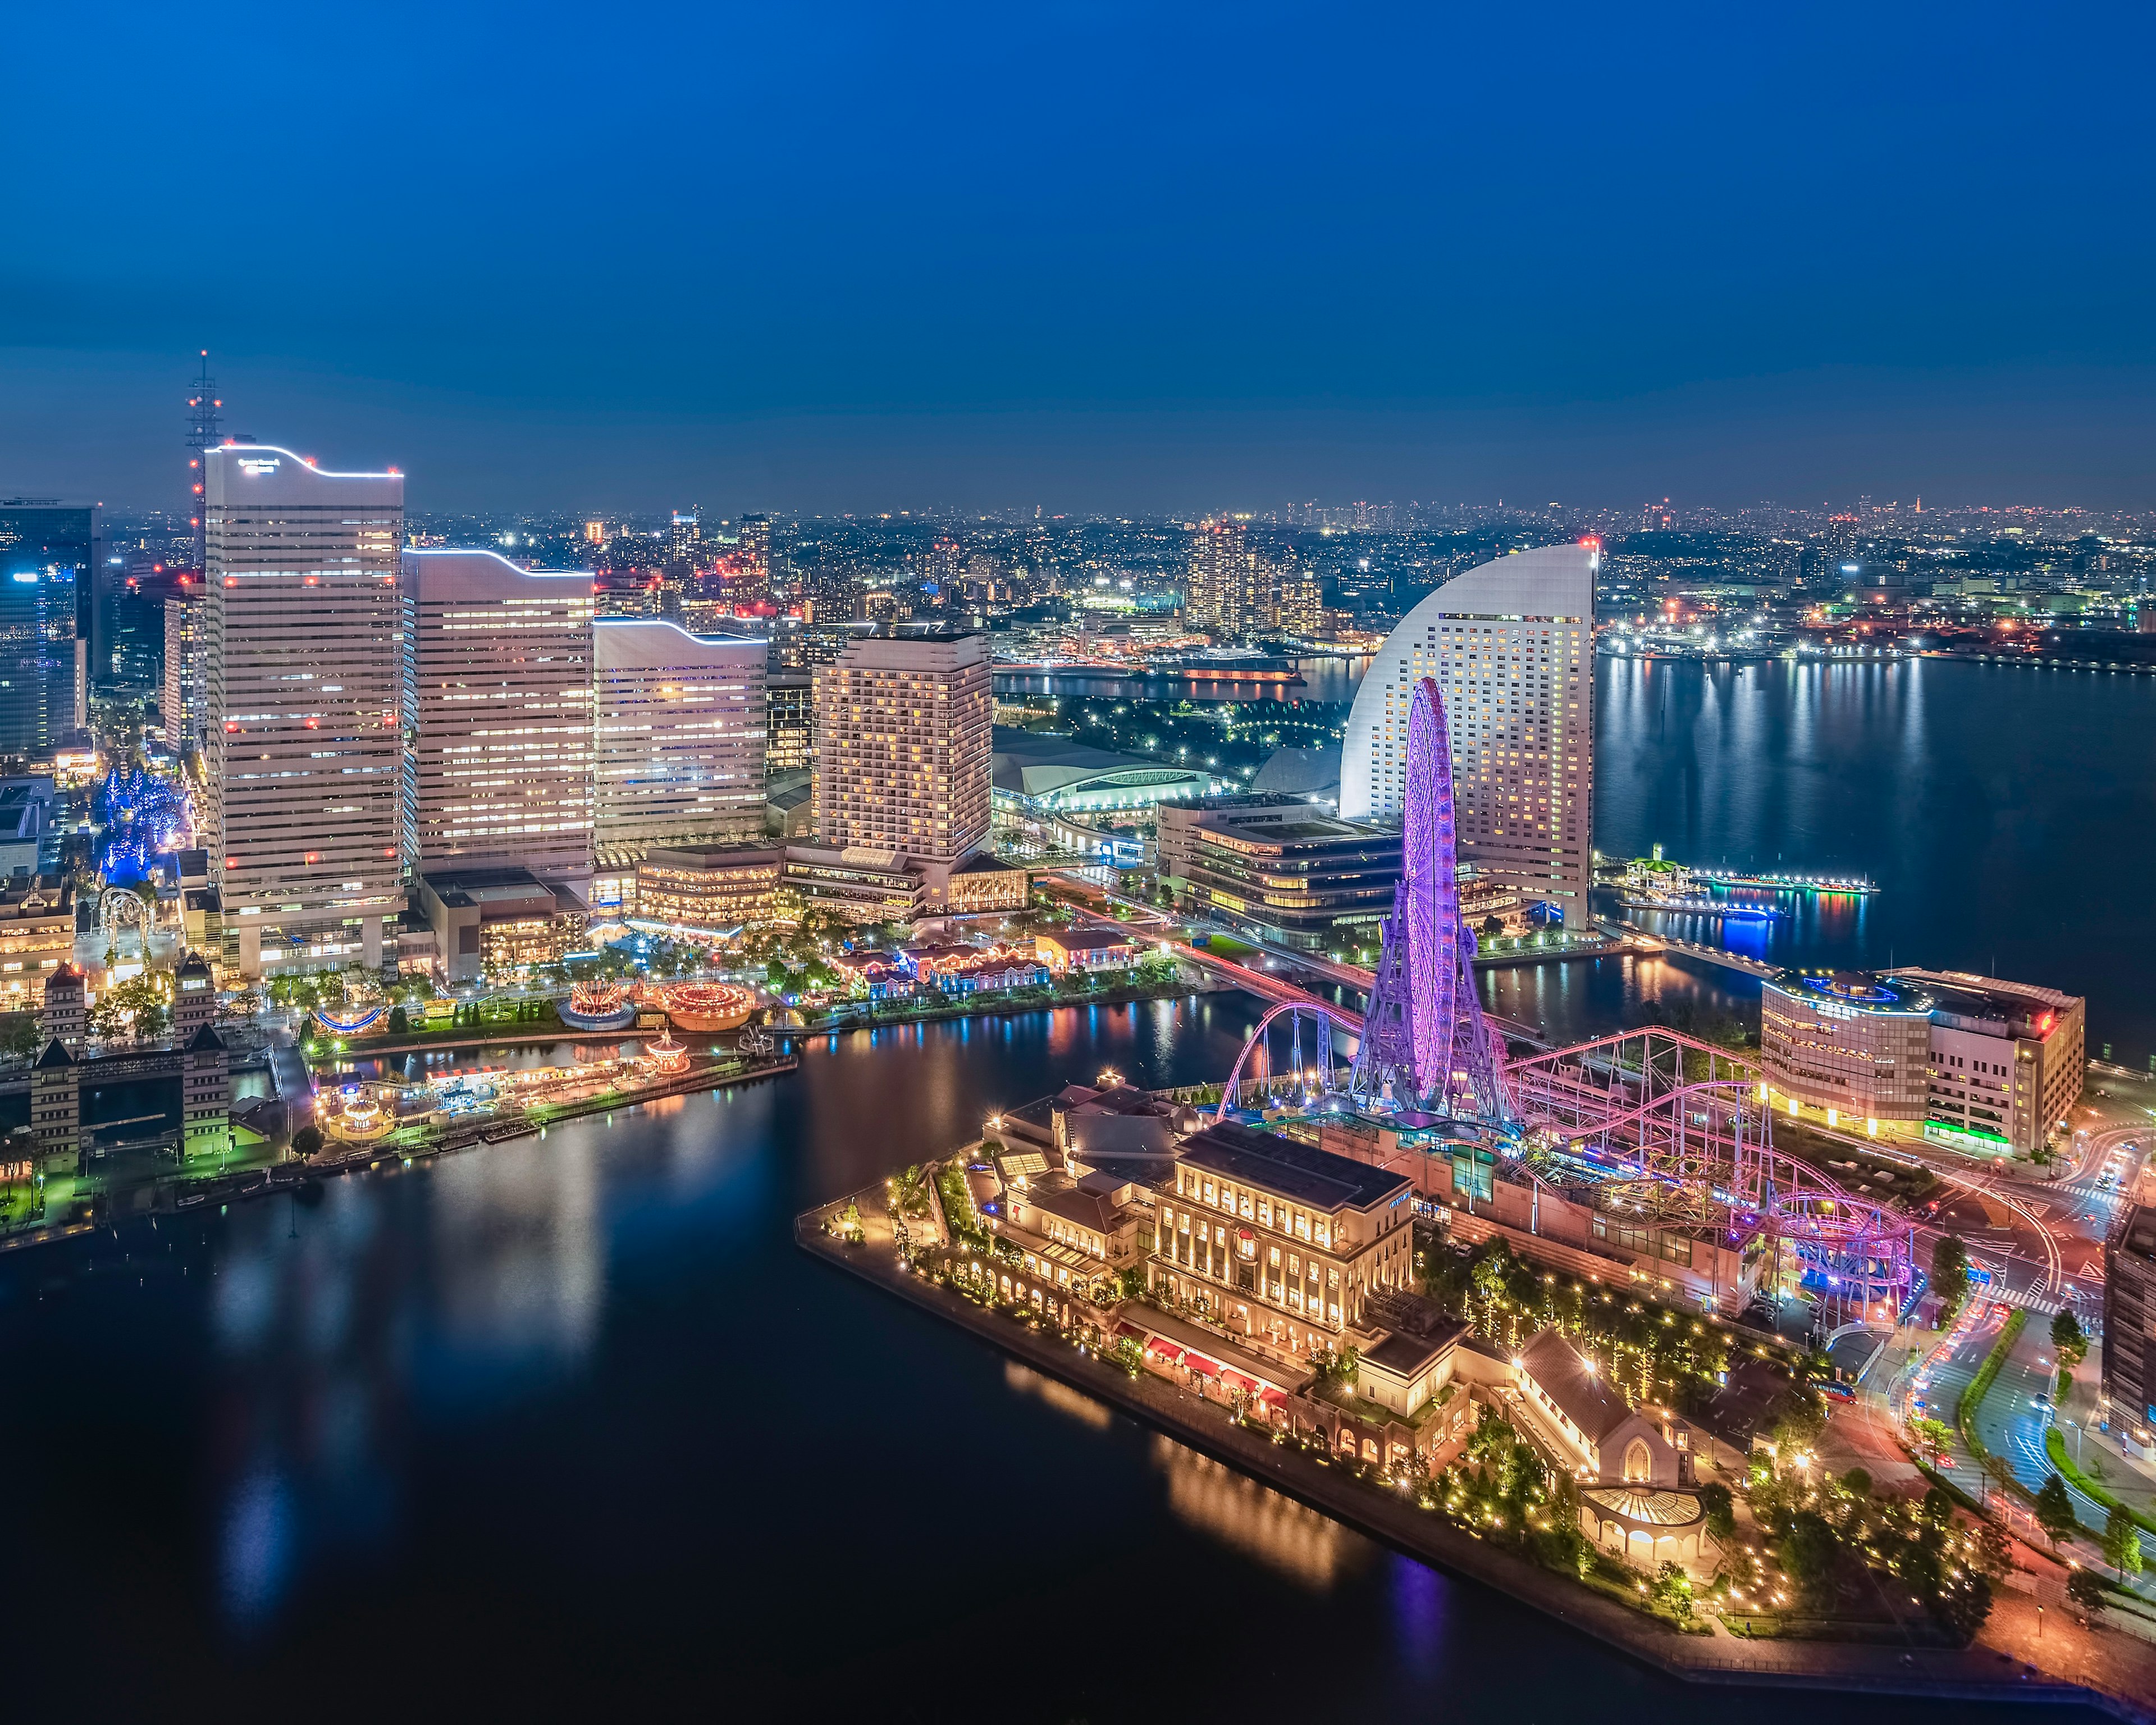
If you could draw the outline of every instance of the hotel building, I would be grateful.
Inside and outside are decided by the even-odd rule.
[[[1372,1296],[1413,1286],[1411,1185],[1408,1177],[1271,1134],[1223,1122],[1183,1140],[1172,1186],[1161,1190],[1150,1280],[1157,1296],[1200,1309],[1233,1332],[1296,1355],[1338,1348],[1344,1332],[1366,1327]]]
[[[2085,1083],[2085,1000],[2048,988],[1958,973],[1911,969],[1893,972],[1888,983],[1921,989],[1932,1001],[1925,1136],[1974,1151],[2027,1155],[2042,1145],[2052,1130],[2064,1124]]]
[[[762,833],[766,747],[765,678],[766,644],[761,639],[698,637],[661,620],[602,618],[593,625],[598,735],[593,768],[598,845],[635,856],[649,846],[753,839]]]
[[[864,638],[850,644],[835,663],[814,672],[819,734],[814,794],[819,837],[824,846],[903,856],[923,865],[929,886],[927,911],[942,910],[950,867],[986,843],[989,834],[992,747],[990,672],[985,640],[974,634]]]
[[[1558,906],[1568,929],[1586,927],[1589,916],[1593,787],[1593,598],[1599,552],[1592,544],[1539,548],[1498,559],[1452,578],[1421,601],[1391,634],[1358,691],[1343,742],[1338,815],[1346,821],[1392,823],[1403,819],[1409,713],[1416,682],[1426,675],[1435,679],[1449,717],[1459,862],[1473,865],[1484,882],[1514,890],[1528,903]]]
[[[1928,1070],[1931,1034],[1931,1001],[1921,992],[1887,983],[1866,973],[1808,973],[1791,969],[1762,984],[1761,1065],[1765,1081],[1780,1096],[1830,1111],[1837,1123],[1918,1122],[1926,1117]]]
[[[587,572],[528,572],[490,551],[424,550],[403,553],[413,696],[406,766],[418,872],[520,866],[544,881],[583,883],[593,866],[593,578]]]
[[[1768,1084],[1786,1096],[1867,1122],[1921,1123],[1927,1138],[1983,1154],[2028,1155],[2063,1124],[2084,1083],[2085,1002],[2055,989],[1960,973],[1900,968],[1888,974],[1787,972],[1762,987],[1762,1065]]]
[[[250,977],[286,964],[311,968],[355,960],[377,966],[404,911],[401,720],[404,664],[399,554],[403,530],[403,478],[397,473],[331,473],[280,447],[228,444],[204,452],[207,564],[203,624],[204,829],[227,926],[225,961]]]
[[[1403,868],[1400,831],[1334,820],[1303,799],[1276,796],[1211,798],[1195,805],[1163,805],[1159,819],[1160,871],[1170,879],[1179,905],[1268,941],[1313,952],[1371,940],[1389,912]]]

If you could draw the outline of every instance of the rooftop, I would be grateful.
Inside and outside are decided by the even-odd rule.
[[[1622,1396],[1599,1375],[1588,1370],[1587,1362],[1562,1331],[1552,1327],[1539,1333],[1522,1353],[1524,1369],[1590,1442],[1598,1442],[1630,1416],[1631,1410]]]
[[[1407,1177],[1233,1122],[1219,1122],[1183,1141],[1181,1163],[1267,1190],[1314,1209],[1373,1209],[1409,1189]]]
[[[1066,952],[1106,950],[1118,947],[1136,946],[1137,941],[1133,936],[1108,930],[1075,930],[1044,931],[1036,937],[1051,942]]]

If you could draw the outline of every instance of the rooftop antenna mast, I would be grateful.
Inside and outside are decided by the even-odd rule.
[[[215,381],[207,372],[207,349],[200,351],[200,372],[192,387],[187,445],[190,449],[191,513],[193,567],[198,571],[206,570],[205,453],[219,442],[222,400],[217,398]]]

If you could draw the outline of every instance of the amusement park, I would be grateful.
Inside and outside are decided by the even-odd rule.
[[[1774,1147],[1773,1101],[1754,1062],[1675,1029],[1651,1026],[1553,1050],[1487,1018],[1473,982],[1476,935],[1460,911],[1448,722],[1435,682],[1422,679],[1412,696],[1404,810],[1405,856],[1364,1014],[1310,996],[1280,999],[1253,1028],[1221,1092],[1214,1117],[1265,1127],[1409,1177],[1423,1213],[1466,1244],[1500,1238],[1528,1257],[1578,1274],[1610,1275],[1732,1317],[1753,1302],[1800,1296],[1815,1307],[1822,1331],[1864,1321],[1891,1324],[1914,1289],[1912,1227],[1907,1219]]]

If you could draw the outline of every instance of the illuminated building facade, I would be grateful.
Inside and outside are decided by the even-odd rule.
[[[804,672],[780,672],[767,678],[767,745],[765,764],[767,776],[813,769],[815,760],[816,716],[812,676]]]
[[[198,724],[203,693],[201,684],[204,666],[201,642],[204,610],[201,588],[182,583],[163,599],[164,635],[162,704],[162,732],[166,745],[177,758],[199,742]]]
[[[988,841],[990,819],[992,680],[985,640],[974,634],[865,638],[850,644],[834,663],[815,672],[819,738],[814,793],[819,837],[826,846],[891,851],[932,865],[931,911],[940,909],[947,869]]]
[[[403,553],[412,696],[407,763],[419,870],[521,866],[544,880],[585,881],[593,867],[593,579],[588,572],[529,572],[490,551],[424,550]]]
[[[1344,820],[1387,822],[1401,818],[1408,785],[1410,708],[1418,680],[1434,679],[1448,712],[1459,859],[1486,881],[1516,889],[1527,902],[1557,905],[1568,929],[1586,927],[1589,917],[1593,783],[1593,598],[1599,549],[1581,545],[1539,548],[1501,558],[1453,578],[1419,603],[1391,634],[1358,691],[1343,741],[1339,812]]]
[[[2147,1460],[2156,1445],[2156,1207],[2128,1205],[2107,1241],[2104,1256],[2104,1320],[2100,1359],[2102,1391],[2107,1404],[2107,1427],[2133,1454]]]
[[[1227,516],[1207,519],[1194,531],[1189,552],[1184,608],[1189,627],[1207,630],[1223,641],[1246,641],[1273,627],[1276,618],[1276,570],[1250,540],[1245,522]]]
[[[1997,1153],[2030,1154],[2065,1122],[2085,1083],[2085,1000],[2055,989],[1964,973],[1897,969],[1887,981],[1922,991],[1932,999],[1925,1136],[1964,1148]]]
[[[762,831],[766,747],[765,644],[761,639],[699,637],[661,620],[602,618],[593,626],[598,734],[593,767],[598,843],[609,849],[754,838]]]
[[[1831,1111],[1850,1122],[1919,1122],[1926,1118],[1932,1004],[1928,994],[1858,971],[1810,973],[1791,969],[1762,984],[1761,1070],[1775,1096]]]
[[[785,869],[784,849],[726,846],[652,849],[637,865],[635,877],[635,914],[639,919],[690,930],[716,932],[774,920],[776,896]]]
[[[1183,1140],[1172,1189],[1161,1192],[1149,1280],[1154,1290],[1202,1311],[1230,1331],[1296,1355],[1337,1348],[1343,1329],[1366,1327],[1372,1296],[1413,1286],[1412,1188],[1406,1176],[1231,1122],[1224,1122]]]
[[[244,975],[356,961],[377,966],[405,909],[401,721],[404,660],[400,572],[404,480],[398,473],[331,473],[280,447],[226,444],[204,453],[207,562],[203,639],[203,832],[208,836],[212,881],[222,892],[228,961]]]
[[[46,753],[67,733],[87,724],[94,608],[92,596],[102,544],[100,511],[94,506],[76,506],[39,501],[0,499],[0,753],[34,756]]]

